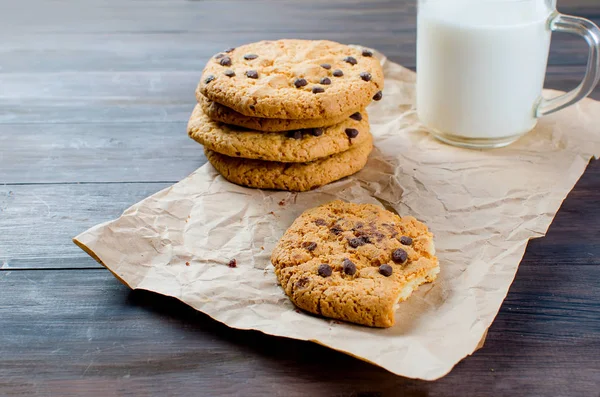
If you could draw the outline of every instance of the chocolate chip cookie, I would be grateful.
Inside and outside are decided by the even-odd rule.
[[[263,41],[246,45],[217,54],[206,65],[197,89],[197,100],[202,102],[202,95],[247,116],[284,119],[324,119],[340,117],[350,111],[365,108],[371,100],[380,98],[384,82],[381,65],[369,50],[354,48],[331,41],[318,41],[285,39],[276,41]]]
[[[360,109],[350,110],[336,117],[321,119],[322,118],[308,119],[288,119],[266,118],[247,116],[240,113],[234,110],[211,100],[202,95],[198,99],[201,107],[204,113],[213,120],[250,129],[259,131],[274,132],[332,126],[345,120],[352,115],[356,113],[360,113]]]
[[[424,224],[409,216],[401,217],[375,205],[367,204],[353,204],[337,200],[322,206],[305,211],[289,228],[275,247],[271,257],[279,282],[293,303],[302,309],[323,316],[375,327],[391,327],[394,323],[394,314],[397,303],[406,300],[419,285],[435,280],[439,271],[439,265],[435,253],[432,234]]]
[[[197,105],[188,124],[188,132],[189,136],[210,150],[228,156],[282,162],[299,162],[304,163],[345,151],[372,140],[366,111],[355,114],[353,118],[348,117],[342,122],[331,127],[302,129],[280,132],[263,132],[246,129],[213,121]]]
[[[366,141],[346,151],[306,163],[287,163],[237,158],[223,155],[205,148],[205,153],[208,160],[223,177],[232,182],[244,186],[256,188],[295,191],[307,191],[356,173],[364,167],[372,148],[372,138],[370,134]]]

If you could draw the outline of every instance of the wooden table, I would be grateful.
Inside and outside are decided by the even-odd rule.
[[[194,103],[194,89],[205,61],[221,49],[252,41],[285,37],[323,38],[375,47],[406,67],[415,67],[415,1],[302,0],[264,1],[121,1],[22,1],[1,2],[0,12],[0,395],[221,395],[456,396],[461,395],[562,396],[599,396],[600,380],[600,163],[593,162],[563,205],[546,237],[531,242],[507,299],[490,330],[485,347],[459,364],[448,376],[436,382],[409,380],[318,345],[230,329],[174,300],[146,292],[129,290],[70,242],[73,236],[97,223],[116,218],[126,207],[188,175],[205,162],[200,146],[186,137],[185,124]],[[579,82],[587,55],[584,42],[574,36],[554,36],[546,87],[569,90]],[[600,3],[596,0],[560,0],[559,9],[600,21]]]

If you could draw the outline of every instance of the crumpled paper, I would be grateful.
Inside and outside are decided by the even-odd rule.
[[[376,148],[363,172],[311,192],[295,193],[255,190],[228,183],[208,163],[176,184],[130,207],[120,218],[91,228],[74,239],[75,243],[109,269],[120,280],[131,288],[148,290],[176,298],[233,328],[258,330],[268,334],[315,342],[380,366],[396,374],[412,378],[434,380],[448,373],[455,364],[478,348],[497,313],[513,279],[529,239],[543,236],[563,201],[585,169],[591,157],[600,153],[600,104],[589,99],[556,114],[541,119],[537,128],[508,148],[485,151],[462,149],[439,143],[418,121],[413,106],[415,99],[415,73],[382,58],[386,78],[384,99],[369,108]],[[339,198],[347,201],[379,204],[402,215],[411,215],[426,223],[434,233],[441,271],[435,283],[421,286],[397,311],[394,328],[375,329],[324,319],[295,310],[277,282],[269,257],[276,242],[297,216],[307,209]],[[226,265],[234,258],[237,262],[235,269]],[[546,91],[548,97],[559,93]]]

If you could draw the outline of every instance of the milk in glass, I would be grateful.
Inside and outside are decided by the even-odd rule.
[[[420,5],[418,16],[417,85],[417,109],[419,117],[424,124],[445,134],[467,138],[486,138],[493,139],[520,135],[532,129],[536,125],[535,108],[539,100],[543,85],[551,35],[548,23],[552,10],[541,1],[505,1],[483,0],[477,1],[435,0]]]

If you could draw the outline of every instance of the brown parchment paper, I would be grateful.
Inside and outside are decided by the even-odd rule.
[[[349,354],[403,376],[431,380],[447,374],[458,361],[475,351],[496,315],[514,277],[529,239],[543,236],[564,199],[583,172],[591,156],[600,154],[600,104],[591,99],[541,120],[536,129],[508,148],[486,151],[460,149],[436,142],[418,122],[414,109],[415,73],[382,58],[386,78],[384,99],[369,108],[376,148],[365,169],[356,175],[310,192],[296,193],[255,190],[237,186],[224,180],[210,165],[205,165],[182,181],[130,207],[119,219],[95,226],[73,240],[128,286],[174,297],[233,328],[258,330],[268,334],[312,341]],[[337,199],[383,205],[402,215],[413,215],[427,224],[434,233],[441,271],[436,283],[423,286],[398,308],[394,328],[374,329],[331,321],[296,311],[277,283],[269,257],[276,241],[303,210]],[[235,257],[237,269],[225,265]],[[547,90],[546,97],[559,94]]]

